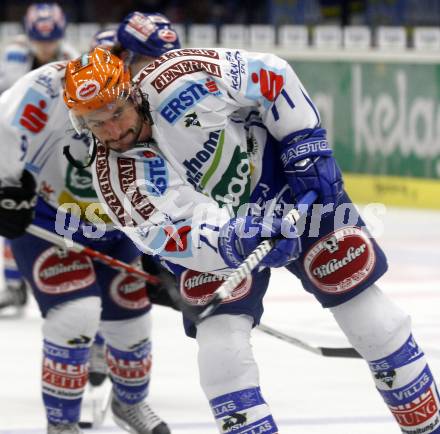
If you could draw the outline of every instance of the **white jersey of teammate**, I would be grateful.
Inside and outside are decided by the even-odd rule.
[[[43,66],[25,75],[0,96],[0,155],[1,185],[18,185],[24,168],[33,174],[37,182],[39,194],[55,211],[59,206],[73,203],[77,211],[81,210],[84,214],[89,204],[98,202],[93,187],[90,169],[77,169],[69,163],[63,154],[63,147],[70,145],[75,158],[82,162],[88,158],[89,138],[77,134],[70,123],[68,112],[63,101],[61,80],[63,80],[66,62],[55,62]],[[89,220],[94,220],[91,214]]]
[[[0,62],[0,93],[4,91],[14,84],[18,79],[33,69],[35,69],[35,57],[32,51],[31,44],[26,35],[18,35],[13,41],[4,48]],[[79,55],[78,51],[68,43],[61,41],[57,57],[53,61],[68,60],[75,58]]]
[[[148,96],[153,121],[152,132],[153,140],[139,144],[133,149],[121,154],[99,145],[94,167],[97,193],[102,203],[107,203],[111,218],[147,253],[155,253],[172,262],[197,271],[209,271],[225,269],[226,265],[218,252],[219,229],[231,216],[228,207],[236,211],[240,205],[249,202],[263,205],[273,198],[279,201],[281,194],[286,188],[276,154],[268,147],[276,146],[275,140],[270,141],[268,132],[278,141],[293,133],[319,125],[319,115],[295,73],[285,61],[274,55],[223,49],[183,49],[169,52],[142,70],[133,80]]]

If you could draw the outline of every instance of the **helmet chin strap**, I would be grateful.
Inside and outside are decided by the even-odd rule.
[[[154,123],[154,122],[151,115],[150,109],[150,105],[148,100],[148,96],[145,94],[139,89],[136,90],[136,94],[134,97],[135,104],[137,105],[139,113],[143,118],[150,126],[155,124]]]
[[[63,151],[63,155],[66,157],[70,164],[72,164],[75,168],[80,169],[84,169],[91,166],[93,163],[96,157],[97,151],[97,141],[96,137],[92,134],[92,151],[90,155],[89,161],[85,164],[80,163],[79,161],[74,158],[70,152],[70,145],[64,146]]]

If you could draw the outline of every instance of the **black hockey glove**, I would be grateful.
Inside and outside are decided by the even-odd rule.
[[[0,235],[10,239],[16,238],[24,234],[28,225],[30,225],[34,217],[34,209],[37,201],[36,188],[36,184],[34,178],[29,172],[25,170],[21,178],[21,187],[0,187]]]
[[[146,286],[149,299],[154,304],[170,307],[180,312],[179,303],[180,297],[179,284],[175,275],[156,262],[154,260],[152,256],[143,254],[142,257],[142,268],[148,273],[158,277],[162,284],[158,286],[147,283]]]

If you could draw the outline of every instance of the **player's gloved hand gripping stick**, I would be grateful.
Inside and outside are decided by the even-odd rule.
[[[254,269],[259,266],[265,257],[269,254],[276,244],[276,239],[268,238],[263,241],[253,250],[236,270],[232,272],[222,285],[214,292],[212,297],[208,303],[204,307],[200,313],[200,308],[192,307],[190,309],[197,309],[198,313],[192,311],[190,316],[196,316],[196,323],[198,323],[212,314],[218,307],[232,292],[240,283],[244,279],[251,274]],[[295,225],[302,216],[297,208],[302,208],[305,204],[308,208],[317,200],[317,193],[314,191],[308,191],[298,202],[297,207],[291,210],[284,219],[289,220],[291,224]]]

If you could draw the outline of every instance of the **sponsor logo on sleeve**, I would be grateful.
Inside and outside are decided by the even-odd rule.
[[[47,97],[33,89],[29,89],[26,93],[18,108],[14,118],[12,124],[25,131],[32,134],[38,134],[43,130],[49,119],[48,113],[50,101]]]
[[[243,77],[242,76],[246,74],[246,70],[243,58],[242,57],[240,51],[231,52],[233,51],[226,51],[226,59],[230,65],[229,73],[228,71],[225,75],[231,79],[231,87],[238,91],[241,89]]]
[[[59,86],[56,86],[53,81],[53,77],[49,75],[43,74],[42,74],[37,78],[36,83],[38,84],[44,88],[48,96],[53,99],[58,97],[60,93],[59,88]]]
[[[205,305],[210,299],[214,291],[227,279],[227,275],[222,275],[205,272],[200,272],[192,270],[187,270],[181,275],[180,284],[182,298],[189,304],[194,305]],[[230,303],[241,299],[245,297],[250,293],[252,282],[252,276],[249,276],[243,280],[222,303]]]
[[[376,258],[373,245],[369,239],[361,229],[357,227],[345,227],[334,232],[320,240],[311,247],[309,249],[304,258],[304,265],[307,275],[315,286],[321,291],[326,293],[337,294],[344,293],[351,290],[367,279],[373,271],[376,262]]]
[[[284,79],[283,76],[272,71],[264,69],[260,69],[259,73],[253,72],[251,76],[252,83],[259,84],[260,91],[263,96],[269,101],[274,101],[280,93],[284,83]]]
[[[33,276],[36,286],[43,292],[49,294],[63,294],[82,289],[91,285],[96,281],[96,277],[91,259],[84,255],[70,251],[61,250],[55,247],[50,247],[39,255],[36,260],[33,267]]]
[[[265,64],[259,61],[249,62],[249,71],[250,79],[247,84],[246,95],[248,98],[256,100],[261,100],[262,95],[264,97],[263,102],[266,108],[270,106],[276,99],[283,89],[285,72],[283,70],[279,70],[272,68]]]

